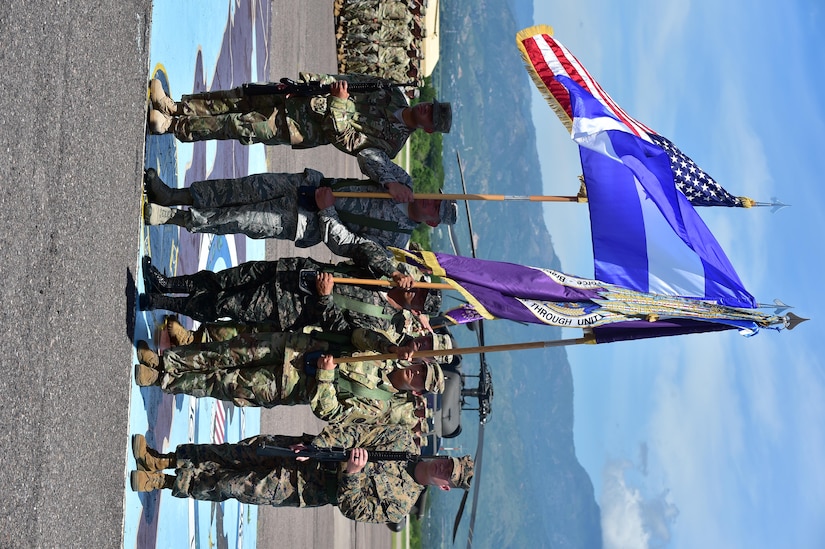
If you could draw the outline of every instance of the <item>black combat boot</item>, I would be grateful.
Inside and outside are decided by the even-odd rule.
[[[153,266],[150,256],[147,255],[142,258],[142,270],[147,293],[192,293],[195,289],[195,285],[191,277],[186,275],[182,276],[170,277],[166,276]]]
[[[214,296],[207,293],[200,293],[190,297],[186,296],[170,296],[154,293],[148,293],[139,295],[139,304],[140,310],[165,310],[181,314],[202,322],[209,322],[226,315],[218,311]]]
[[[140,310],[153,310],[158,309],[176,312],[190,316],[184,311],[188,308],[187,306],[189,299],[188,297],[173,297],[151,292],[145,293],[139,295],[139,304]]]
[[[172,188],[166,185],[161,179],[154,168],[147,168],[144,173],[144,187],[150,202],[164,206],[181,205],[193,205],[193,198],[189,188],[182,189]]]

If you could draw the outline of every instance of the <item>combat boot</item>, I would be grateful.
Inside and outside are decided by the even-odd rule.
[[[157,204],[148,203],[145,207],[144,212],[144,224],[154,226],[167,224],[174,225],[186,228],[191,220],[191,215],[188,210],[174,209]]]
[[[166,318],[166,328],[171,341],[176,346],[188,345],[194,342],[194,332],[187,329],[179,322],[175,316],[167,315]]]
[[[154,168],[149,168],[144,171],[144,187],[150,202],[156,204],[163,206],[182,205],[193,205],[192,194],[188,188],[180,189],[170,187],[165,184],[158,175]]]
[[[135,364],[134,376],[136,384],[141,387],[149,387],[159,384],[160,373],[158,370],[141,363]]]
[[[191,293],[195,291],[195,284],[191,275],[187,275],[167,277],[160,271],[151,264],[151,257],[147,255],[142,258],[142,271],[145,287],[148,294],[183,293]]]
[[[161,471],[165,469],[174,469],[176,466],[176,456],[174,452],[163,454],[148,446],[145,436],[141,434],[137,434],[132,436],[132,452],[137,464],[137,470],[142,471]]]
[[[130,482],[132,490],[136,492],[148,492],[156,490],[173,488],[175,479],[175,475],[167,475],[160,471],[143,471],[137,470],[130,473]]]
[[[152,79],[149,86],[150,96],[150,100],[154,109],[167,116],[173,116],[181,114],[179,109],[177,103],[167,96],[159,79]]]
[[[180,313],[189,316],[197,310],[191,312],[189,305],[190,297],[178,297],[170,296],[154,293],[145,293],[139,295],[138,303],[140,310],[153,310],[160,309]]]
[[[164,134],[169,132],[173,121],[172,117],[164,114],[157,110],[150,110],[148,117],[148,125],[149,129],[152,134]]]
[[[175,215],[175,210],[167,207],[156,204],[149,203],[145,205],[144,214],[144,224],[153,226],[166,224]]]
[[[156,370],[160,369],[159,359],[158,355],[153,351],[151,349],[146,341],[140,340],[137,345],[137,355],[140,363]]]

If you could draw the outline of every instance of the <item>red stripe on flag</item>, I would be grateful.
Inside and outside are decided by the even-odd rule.
[[[534,37],[524,41],[523,44],[528,54],[531,63],[536,73],[568,116],[571,122],[573,118],[569,95],[566,89],[556,80],[552,69],[548,66],[543,53],[539,48]]]
[[[569,77],[575,81],[599,100],[621,121],[635,134],[641,137],[647,137],[642,135],[643,130],[635,120],[631,117],[616,103],[612,99],[573,54],[553,38],[547,35],[542,36],[547,40],[555,56],[559,58]]]
[[[565,74],[603,103],[607,108],[635,134],[649,141],[648,133],[655,133],[649,128],[632,117],[617,104],[604,90],[575,56],[560,43],[547,34],[540,34],[523,42],[531,58],[531,62],[538,71],[539,66],[554,73],[549,64],[554,62],[558,64]],[[572,114],[569,104],[569,95],[565,90],[555,93],[554,88],[563,87],[555,81],[555,74],[549,76],[539,73],[547,86],[556,98],[564,107],[572,120]],[[553,57],[550,61],[544,55],[548,52],[547,48],[542,48],[538,40],[545,42]],[[559,98],[564,97],[564,104]]]

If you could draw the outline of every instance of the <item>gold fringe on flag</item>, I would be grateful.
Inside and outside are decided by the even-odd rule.
[[[516,35],[516,42],[522,56],[525,67],[528,73],[540,92],[551,108],[557,115],[569,132],[572,132],[572,120],[564,109],[552,94],[536,71],[522,42],[536,35],[541,34],[553,35],[553,31],[552,27],[545,25],[536,25],[519,31]]]
[[[756,203],[753,199],[746,197],[738,197],[741,203],[742,207],[746,208],[750,208],[754,206]]]

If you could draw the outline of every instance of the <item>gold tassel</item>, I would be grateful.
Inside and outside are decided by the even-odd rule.
[[[587,203],[588,201],[586,183],[583,175],[579,175],[578,180],[579,178],[580,184],[580,188],[577,194],[577,203]]]
[[[572,120],[564,109],[555,98],[549,90],[541,78],[536,72],[531,62],[524,46],[523,41],[532,37],[538,34],[546,34],[552,36],[553,32],[552,27],[545,25],[537,25],[522,30],[517,33],[516,38],[517,45],[520,51],[527,71],[533,81],[544,98],[563,124],[567,128],[568,132],[572,132]]]
[[[756,204],[754,200],[750,198],[746,197],[738,197],[741,202],[743,208],[750,208],[754,206]]]

